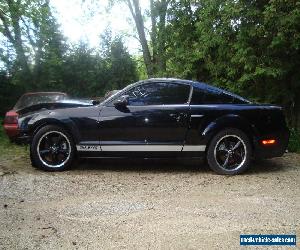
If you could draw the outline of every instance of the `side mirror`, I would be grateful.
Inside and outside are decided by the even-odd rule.
[[[117,108],[124,108],[128,105],[129,101],[129,96],[127,95],[122,95],[124,96],[120,96],[114,103],[114,106]]]
[[[100,101],[98,100],[92,100],[92,105],[96,105],[100,104]]]

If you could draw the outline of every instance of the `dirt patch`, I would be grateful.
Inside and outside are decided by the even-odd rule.
[[[32,168],[27,156],[0,159],[0,245],[2,249],[56,249],[60,248],[83,249],[154,249],[227,249],[239,248],[239,235],[249,233],[260,234],[276,233],[299,234],[300,202],[300,154],[286,154],[284,157],[252,163],[252,168],[243,175],[229,177],[214,174],[201,161],[165,160],[102,160],[88,161],[75,166],[73,170],[60,173],[43,172]]]

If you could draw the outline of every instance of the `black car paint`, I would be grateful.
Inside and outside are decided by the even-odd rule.
[[[28,133],[28,121],[37,116],[37,114],[44,112],[47,114],[51,111],[57,109],[61,109],[79,107],[86,107],[93,106],[93,100],[68,99],[63,99],[65,100],[61,100],[54,102],[40,103],[33,105],[13,110],[18,113],[19,134],[16,136],[12,138],[10,138],[12,142],[22,144],[30,142],[30,139]]]
[[[48,124],[56,124],[62,126],[71,134],[76,145],[85,148],[91,146],[90,151],[78,151],[79,156],[86,157],[119,157],[130,156],[157,157],[170,156],[176,154],[182,156],[201,156],[205,151],[185,151],[188,146],[207,145],[215,134],[223,129],[232,127],[240,129],[246,133],[252,142],[255,155],[263,158],[280,156],[284,153],[287,146],[289,134],[284,118],[281,106],[253,104],[238,96],[208,85],[191,81],[172,79],[153,79],[131,85],[109,98],[99,105],[95,106],[78,107],[50,110],[27,114],[20,117],[19,122],[22,133],[29,142],[34,134],[39,128]],[[114,101],[132,87],[150,82],[163,82],[171,81],[180,84],[189,84],[191,88],[191,93],[187,104],[173,105],[129,106],[122,108],[113,106]],[[237,99],[242,104],[214,104],[190,105],[193,88],[205,89],[207,91],[220,91]],[[136,151],[132,152],[122,151],[108,151],[104,150],[109,146],[120,145],[164,145],[175,146],[173,152],[163,151]],[[276,144],[266,146],[261,144],[262,139],[276,139]]]

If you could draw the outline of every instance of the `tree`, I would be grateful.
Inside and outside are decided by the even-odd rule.
[[[107,31],[106,36],[102,36],[102,42],[101,47],[105,49],[98,53],[96,49],[89,48],[88,44],[82,41],[80,44],[72,48],[67,56],[65,56],[65,62],[62,69],[63,71],[63,76],[62,81],[64,84],[64,90],[73,96],[92,97],[103,96],[107,91],[115,89],[121,89],[128,84],[138,80],[136,69],[136,64],[129,54],[124,46],[121,38],[112,38]]]
[[[150,40],[148,40],[147,35],[147,30],[145,26],[144,17],[141,8],[139,0],[122,0],[128,7],[133,18],[138,36],[138,38],[142,48],[143,57],[148,77],[151,77],[161,75],[165,75],[166,71],[166,42],[167,38],[166,29],[166,20],[168,7],[171,0],[150,0],[150,7],[148,11],[149,16],[151,20],[150,36]]]
[[[100,76],[107,75],[108,70],[104,61],[101,57],[97,55],[94,49],[89,48],[85,42],[81,41],[79,45],[75,45],[72,49],[71,47],[68,54],[65,58],[65,62],[63,65],[63,73],[62,80],[64,84],[64,91],[66,91],[72,96],[87,97],[91,95],[95,96],[102,93],[104,88],[104,82],[108,78],[103,78],[99,81]]]
[[[23,32],[21,24],[24,20],[24,3],[20,0],[16,1],[10,0],[5,0],[0,5],[0,18],[1,22],[0,31],[13,46],[16,53],[18,66],[21,68],[24,73],[23,75],[28,77],[30,80],[31,72],[28,63],[28,57],[25,52],[26,50],[25,46],[22,40]]]
[[[276,103],[285,107],[291,126],[299,125],[299,118],[300,78],[299,66],[300,60],[300,3],[296,1],[257,0],[253,1],[242,0],[238,1],[228,0],[203,0],[195,2],[181,0],[179,1],[172,1],[169,13],[171,17],[167,26],[167,31],[171,33],[171,37],[168,41],[168,65],[167,69],[172,75],[191,78],[206,81],[249,97],[255,101]]]
[[[134,82],[138,80],[137,67],[137,61],[132,58],[124,44],[122,37],[120,36],[113,37],[110,28],[108,27],[101,36],[100,51],[100,55],[102,55],[108,70],[107,73],[107,81],[106,79],[107,84],[106,91],[114,89],[121,89],[130,83]]]
[[[168,35],[167,46],[167,75],[169,76],[183,78],[203,80],[207,80],[208,77],[205,71],[205,65],[201,54],[196,45],[198,38],[196,31],[196,24],[199,18],[193,10],[197,6],[191,1],[176,1],[174,0],[170,2],[170,6],[168,12],[168,23],[166,29]],[[197,9],[201,8],[199,3],[199,5]]]
[[[68,47],[65,42],[65,39],[61,33],[59,29],[59,25],[57,24],[56,20],[52,15],[49,5],[45,5],[41,11],[44,15],[40,22],[35,24],[36,30],[36,41],[33,47],[35,51],[33,73],[33,83],[40,88],[50,89],[61,88],[58,86],[64,84],[61,80],[63,72],[62,73],[62,68],[64,61],[64,57],[68,49]]]
[[[121,38],[117,36],[111,43],[111,52],[109,60],[110,60],[111,64],[111,79],[110,81],[115,89],[121,89],[123,88],[130,83],[132,83],[138,80],[137,73],[136,64],[124,46]]]
[[[14,80],[22,84],[26,83],[28,89],[32,89],[37,88],[43,81],[47,88],[51,82],[56,82],[58,66],[61,63],[63,54],[65,50],[64,46],[63,37],[60,32],[55,19],[52,15],[48,0],[3,0],[0,4],[0,32],[12,46],[15,54],[14,65],[11,69]]]

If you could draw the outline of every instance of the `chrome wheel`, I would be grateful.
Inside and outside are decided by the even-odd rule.
[[[41,136],[41,137],[38,142],[37,147],[38,156],[40,160],[45,165],[48,167],[53,168],[58,168],[62,166],[69,160],[71,153],[71,145],[69,140],[66,135],[65,136],[62,132],[56,131],[50,131]]]
[[[244,142],[239,136],[233,135],[226,135],[224,136],[218,140],[214,149],[214,156],[217,163],[222,169],[231,171],[236,170],[243,166],[246,160],[246,156],[247,152],[246,146]]]

